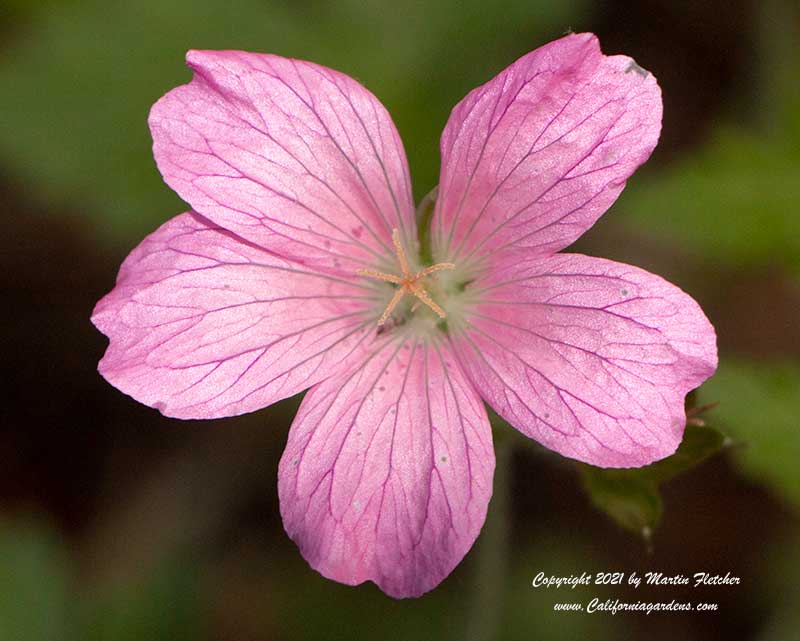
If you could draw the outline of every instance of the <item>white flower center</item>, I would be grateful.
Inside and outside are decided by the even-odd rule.
[[[383,326],[390,317],[400,301],[408,294],[417,298],[411,309],[412,314],[423,304],[432,310],[443,320],[447,315],[443,308],[434,301],[423,285],[423,280],[439,271],[456,269],[454,263],[437,263],[416,272],[411,272],[405,252],[400,239],[399,231],[395,228],[392,233],[392,239],[395,247],[396,255],[401,271],[400,275],[365,269],[359,269],[357,273],[363,276],[395,284],[397,286],[392,297],[377,322],[378,327]]]

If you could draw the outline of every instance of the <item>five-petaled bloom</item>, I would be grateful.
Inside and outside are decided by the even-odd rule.
[[[638,268],[598,258],[559,252],[578,238],[612,205],[635,168],[647,159],[659,138],[662,108],[657,81],[626,56],[602,56],[595,36],[575,33],[533,51],[466,96],[452,111],[441,138],[442,167],[435,209],[421,247],[404,148],[389,115],[377,99],[352,78],[316,64],[274,56],[233,51],[192,51],[186,56],[195,78],[160,98],[150,113],[155,159],[165,180],[193,209],[170,220],[142,242],[122,265],[115,288],[97,304],[92,320],[111,340],[98,369],[117,388],[168,416],[190,419],[231,416],[256,410],[309,388],[291,428],[279,469],[279,498],[285,528],[311,566],[327,577],[352,585],[371,580],[394,597],[418,596],[439,584],[466,554],[482,527],[492,490],[494,459],[491,430],[483,400],[525,435],[566,456],[606,468],[640,466],[674,453],[685,427],[684,395],[714,373],[717,358],[715,332],[694,299],[661,278]]]

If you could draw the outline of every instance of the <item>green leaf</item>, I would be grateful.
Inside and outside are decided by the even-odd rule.
[[[693,468],[731,443],[730,439],[715,427],[689,425],[686,429],[681,443],[677,451],[671,456],[635,471],[645,476],[656,483],[662,483],[680,474]]]
[[[593,505],[604,512],[623,528],[642,535],[644,539],[649,539],[650,535],[660,521],[663,509],[662,502],[656,484],[646,476],[627,470],[609,470],[588,466],[581,466],[583,482]]]
[[[661,519],[663,508],[658,485],[692,468],[719,451],[730,442],[720,431],[711,427],[688,424],[682,442],[676,452],[671,456],[644,467],[625,469],[605,469],[581,464],[580,469],[584,486],[593,505],[607,514],[620,526],[649,539]]]

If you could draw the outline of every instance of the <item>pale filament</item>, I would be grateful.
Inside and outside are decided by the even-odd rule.
[[[411,311],[415,311],[421,303],[426,305],[441,318],[447,317],[445,311],[433,301],[428,293],[419,282],[423,278],[438,271],[455,269],[455,265],[451,263],[437,263],[413,274],[410,271],[406,255],[400,240],[399,230],[393,229],[392,238],[395,248],[397,258],[402,272],[402,276],[366,269],[360,269],[356,271],[360,275],[396,284],[398,287],[386,308],[378,320],[379,327],[384,324],[406,293],[413,295],[418,299]]]

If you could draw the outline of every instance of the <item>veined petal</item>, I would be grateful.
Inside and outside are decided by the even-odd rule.
[[[579,255],[561,254],[548,258],[522,260],[476,285],[483,303],[475,309],[465,334],[457,339],[464,366],[483,397],[503,418],[528,436],[564,455],[602,467],[630,467],[643,465],[672,454],[680,443],[685,425],[684,396],[714,373],[717,363],[715,331],[694,299],[663,279],[638,268],[611,261]]]
[[[250,412],[295,394],[336,372],[375,332],[364,313],[370,292],[357,284],[311,271],[275,256],[191,212],[177,216],[145,239],[128,257],[121,268],[115,288],[97,304],[91,320],[111,341],[99,367],[100,373],[121,391],[169,416],[181,418],[213,418]]]
[[[486,410],[446,345],[388,339],[364,363],[347,374],[333,377],[308,391],[293,424],[279,469],[279,493],[284,526],[311,566],[327,577],[353,586],[370,579],[391,597],[416,597],[440,584],[469,550],[483,525],[491,492],[495,460]]]
[[[166,182],[199,213],[219,225],[279,255],[333,272],[374,265],[375,259],[392,254],[391,229],[398,228],[408,243],[416,237],[414,213],[406,156],[396,128],[384,107],[368,90],[348,76],[316,64],[269,55],[232,51],[189,51],[186,62],[195,72],[192,82],[171,91],[154,104],[149,117],[155,159]]]
[[[575,241],[612,204],[637,166],[648,158],[659,138],[662,109],[660,90],[654,77],[626,56],[603,56],[593,34],[573,34],[548,44],[524,56],[486,84],[472,91],[454,108],[441,138],[442,167],[433,226],[434,254],[437,260],[458,261],[511,248],[525,249],[540,256],[550,255]]]

